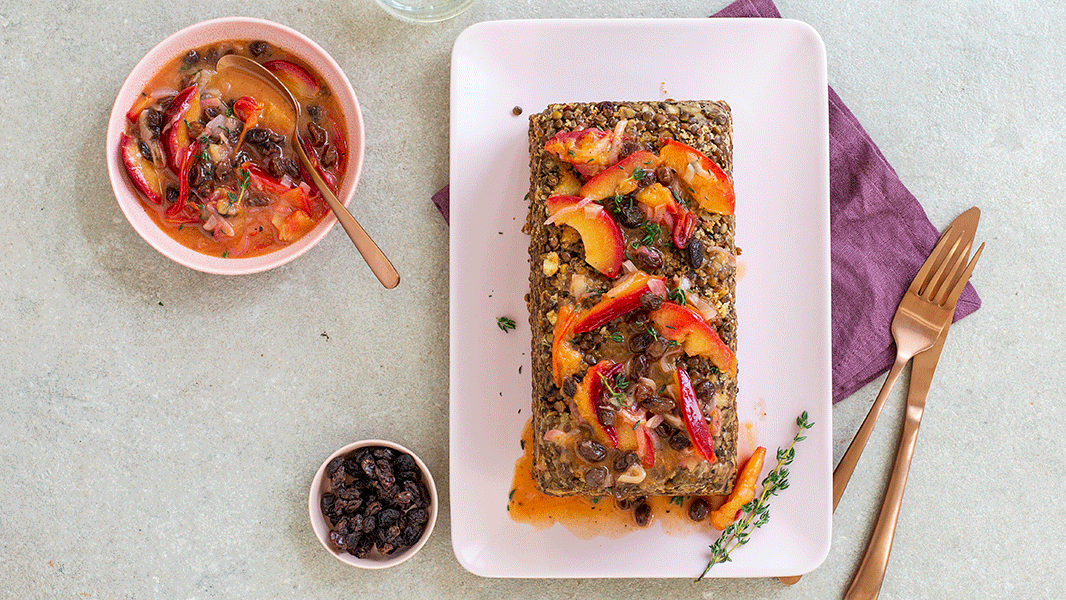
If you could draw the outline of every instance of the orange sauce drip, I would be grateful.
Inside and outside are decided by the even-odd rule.
[[[616,539],[642,529],[634,520],[632,509],[619,509],[611,496],[598,498],[578,495],[561,497],[549,496],[538,491],[533,475],[532,439],[533,433],[532,420],[525,424],[522,435],[523,455],[516,461],[508,508],[511,520],[531,525],[537,529],[546,529],[558,523],[582,540],[600,536]],[[653,512],[649,527],[656,522],[661,524],[663,531],[671,535],[686,536],[694,534],[718,534],[707,521],[695,522],[688,517],[688,508],[694,497],[681,497],[681,504],[672,496],[653,496],[646,499]],[[714,509],[724,502],[723,496],[705,496],[704,500]]]

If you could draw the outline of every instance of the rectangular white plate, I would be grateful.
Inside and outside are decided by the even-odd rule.
[[[580,540],[559,525],[541,531],[509,519],[506,509],[521,430],[531,413],[530,334],[524,297],[528,290],[528,237],[520,231],[527,211],[528,169],[528,116],[555,102],[618,100],[726,100],[733,109],[737,244],[743,250],[737,296],[739,384],[738,408],[744,444],[746,423],[771,456],[794,437],[796,417],[805,409],[816,426],[798,448],[789,488],[771,502],[772,517],[730,561],[711,570],[710,577],[756,577],[800,574],[815,569],[828,554],[831,524],[831,411],[828,129],[825,51],[819,35],[805,23],[779,19],[690,19],[682,20],[573,20],[484,22],[470,27],[458,37],[452,53],[450,168],[450,492],[452,543],[460,564],[477,575],[499,577],[696,577],[705,567],[713,532],[685,537],[666,534],[657,524],[621,539]],[[496,326],[496,316],[513,317],[519,328],[506,334]]]

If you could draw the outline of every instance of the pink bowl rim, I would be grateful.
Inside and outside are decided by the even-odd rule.
[[[307,36],[291,28],[272,21],[251,17],[222,17],[193,24],[170,35],[149,51],[134,67],[118,92],[109,120],[105,145],[109,177],[117,201],[125,217],[144,240],[166,257],[189,268],[211,274],[234,275],[257,273],[283,265],[302,255],[327,235],[337,221],[332,213],[326,215],[314,229],[289,246],[264,255],[248,258],[223,258],[206,255],[181,245],[159,228],[146,212],[135,189],[127,176],[118,151],[118,141],[126,126],[125,114],[146,83],[160,68],[184,49],[192,48],[217,40],[242,39],[264,39],[299,57],[317,70],[342,105],[348,134],[348,160],[345,177],[337,196],[346,206],[350,203],[360,178],[365,151],[364,124],[360,104],[345,72],[329,53]],[[250,30],[246,35],[242,28]]]
[[[312,527],[319,542],[332,556],[349,565],[367,569],[382,569],[401,564],[419,552],[431,536],[438,516],[438,496],[434,480],[428,467],[417,454],[402,445],[382,439],[367,439],[348,444],[337,450],[324,460],[311,481],[308,503],[309,515]],[[425,530],[419,540],[415,544],[392,556],[379,555],[375,549],[371,557],[362,559],[347,553],[341,553],[332,548],[328,540],[329,533],[321,507],[321,497],[326,468],[334,458],[350,454],[361,447],[382,446],[408,454],[413,458],[422,473],[426,487],[431,497],[430,509]]]

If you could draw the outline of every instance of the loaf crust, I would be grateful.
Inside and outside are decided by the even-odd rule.
[[[657,459],[640,482],[620,482],[617,462],[624,453],[608,446],[607,456],[595,462],[577,450],[579,443],[592,437],[590,428],[573,406],[573,382],[557,386],[553,378],[552,354],[555,322],[563,305],[587,306],[617,281],[598,272],[585,261],[582,240],[570,226],[548,223],[547,198],[565,192],[583,179],[571,166],[544,149],[546,143],[559,132],[571,132],[593,127],[612,132],[624,119],[626,138],[648,152],[659,152],[664,139],[675,139],[702,152],[732,177],[732,128],[730,108],[725,102],[703,101],[664,102],[612,102],[553,104],[529,119],[530,170],[529,211],[525,229],[530,236],[530,290],[527,300],[532,337],[532,398],[534,441],[534,476],[541,491],[551,495],[582,495],[628,498],[652,495],[705,495],[730,493],[737,470],[736,375],[718,370],[707,358],[669,351],[665,362],[685,368],[700,396],[700,404],[712,434],[715,462],[700,460],[691,447],[679,452],[671,446],[671,438],[686,432],[677,410],[665,414],[656,432]],[[663,276],[669,289],[688,286],[688,293],[710,305],[718,315],[711,323],[724,344],[736,352],[735,282],[736,278],[735,216],[710,212],[691,202],[685,206],[698,217],[693,236],[700,258],[692,259],[690,249],[678,249],[666,239],[655,245],[664,263],[652,275]],[[645,324],[639,310],[574,338],[573,345],[581,351],[583,372],[605,356],[616,355]],[[578,300],[573,285],[575,275],[583,280],[593,297]],[[640,232],[625,228],[629,260]],[[671,389],[656,390],[662,397],[670,398]],[[603,467],[609,472],[606,481],[600,481]],[[588,471],[599,468],[601,473],[589,478]]]

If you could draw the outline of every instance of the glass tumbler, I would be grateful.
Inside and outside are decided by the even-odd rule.
[[[476,0],[375,0],[385,11],[398,18],[409,21],[423,23],[438,22],[453,18],[468,8]]]

